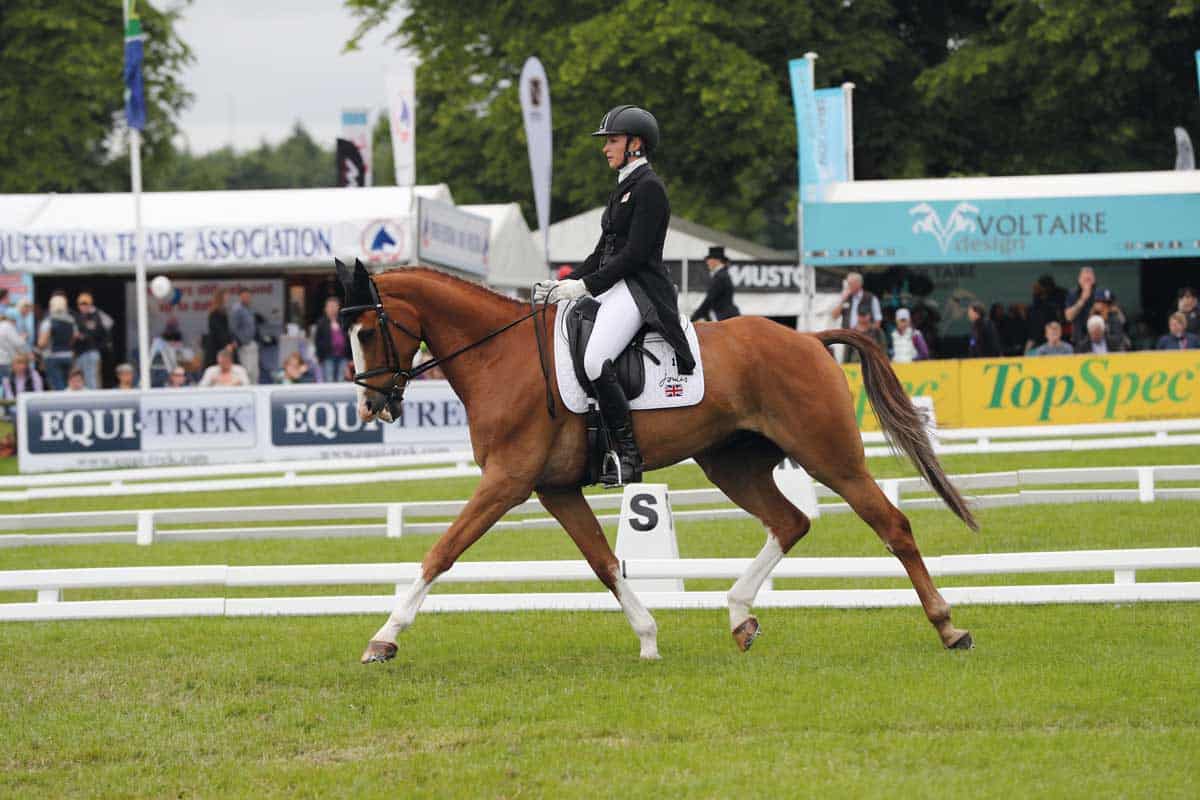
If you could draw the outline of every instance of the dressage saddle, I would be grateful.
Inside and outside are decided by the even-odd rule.
[[[600,308],[600,303],[592,297],[584,297],[570,307],[567,313],[566,329],[574,372],[580,384],[589,397],[595,398],[594,390],[585,373],[583,365],[585,351],[594,327],[596,316]],[[645,387],[645,366],[643,357],[648,358],[658,365],[658,359],[644,347],[644,339],[650,328],[644,325],[614,363],[618,380],[628,401],[634,400],[641,395]]]

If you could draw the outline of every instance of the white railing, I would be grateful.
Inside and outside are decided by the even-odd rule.
[[[395,604],[395,595],[167,598],[128,600],[63,601],[63,590],[198,586],[236,587],[339,585],[396,585],[398,590],[419,576],[419,563],[381,563],[234,567],[225,565],[37,570],[0,572],[0,591],[37,591],[37,602],[0,603],[0,621],[185,616],[233,616],[386,613]],[[951,604],[1091,603],[1200,600],[1200,582],[1136,582],[1137,570],[1200,569],[1200,547],[938,556],[924,559],[932,576],[956,576],[1042,573],[1113,572],[1113,583],[1058,584],[943,588],[942,593]],[[590,592],[543,592],[499,594],[430,594],[423,607],[430,611],[614,610],[619,608],[610,594]],[[549,582],[588,582],[596,580],[586,561],[459,562],[440,578],[438,583]],[[755,602],[757,607],[814,607],[857,608],[920,605],[914,589],[763,590]],[[796,558],[782,560],[770,579],[903,578],[906,573],[895,558]],[[629,579],[735,579],[747,569],[751,559],[714,559],[622,560],[622,570]],[[724,608],[728,602],[722,591],[642,592],[641,597],[650,608]]]
[[[123,496],[358,484],[477,476],[481,473],[470,452],[443,453],[363,458],[105,470],[0,477],[0,502],[75,497]],[[1117,449],[1157,446],[1200,445],[1200,419],[1097,424],[974,429],[937,429],[934,451],[939,455]],[[867,457],[891,455],[881,432],[862,433]],[[269,477],[221,478],[228,475]]]
[[[0,531],[23,531],[0,535],[0,548],[19,546],[118,543],[151,544],[155,542],[282,538],[399,537],[408,534],[441,534],[466,504],[465,500],[402,503],[375,503],[72,512],[0,516]],[[1200,500],[1200,487],[1162,487],[1161,482],[1200,481],[1200,465],[1041,469],[950,476],[961,491],[1014,489],[1018,491],[974,495],[971,503],[980,508],[1021,505],[1108,502],[1153,502],[1159,500]],[[671,491],[670,498],[676,521],[750,518],[717,489]],[[879,480],[882,490],[894,504],[903,509],[943,508],[941,499],[927,494],[932,491],[921,477]],[[560,527],[535,498],[513,509],[493,530],[528,530]],[[621,506],[620,494],[594,494],[587,498],[594,511],[615,511]],[[1137,488],[1026,488],[1032,487],[1132,483]],[[850,512],[847,503],[820,503],[820,514]],[[817,498],[836,497],[827,487],[816,485]],[[23,533],[87,527],[87,532]],[[618,515],[601,514],[601,523],[617,523]],[[263,525],[263,523],[319,522],[312,525]],[[174,526],[213,524],[218,527],[180,528]]]

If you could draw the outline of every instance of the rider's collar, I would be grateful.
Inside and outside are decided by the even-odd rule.
[[[631,161],[619,170],[617,179],[618,184],[622,182],[631,175],[634,170],[643,165],[648,163],[647,159],[643,156]]]

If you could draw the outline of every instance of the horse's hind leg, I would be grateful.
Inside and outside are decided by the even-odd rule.
[[[858,515],[871,526],[891,553],[896,556],[904,567],[917,593],[927,617],[934,626],[946,648],[968,649],[974,646],[970,632],[954,627],[951,622],[951,610],[931,579],[915,541],[909,521],[901,511],[890,503],[874,481],[865,472],[859,476],[847,478],[821,477],[822,481],[844,498]]]
[[[543,505],[560,523],[575,543],[599,579],[615,596],[640,642],[640,658],[645,659],[658,659],[657,626],[653,618],[622,576],[619,562],[608,543],[598,520],[579,489],[564,490],[538,490],[538,495]]]
[[[698,455],[696,459],[710,480],[737,504],[760,519],[768,531],[766,542],[747,570],[735,583],[727,595],[732,635],[741,651],[748,650],[760,631],[758,620],[749,612],[755,597],[770,573],[783,557],[810,529],[811,523],[808,517],[791,503],[776,486],[771,472],[783,457],[782,451],[768,439],[755,437]]]

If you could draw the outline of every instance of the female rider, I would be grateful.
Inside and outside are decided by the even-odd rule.
[[[603,152],[610,167],[618,172],[616,189],[611,195],[601,220],[602,234],[594,252],[566,279],[538,284],[534,298],[561,301],[591,295],[601,304],[584,356],[584,370],[593,387],[599,409],[618,458],[606,459],[601,481],[612,487],[641,480],[642,462],[633,433],[628,400],[618,382],[613,363],[644,324],[660,334],[675,349],[678,373],[691,374],[695,363],[680,325],[675,289],[661,258],[671,212],[664,184],[651,168],[646,157],[657,149],[660,139],[658,124],[652,114],[636,106],[620,105],[607,112],[593,136],[604,137]]]

